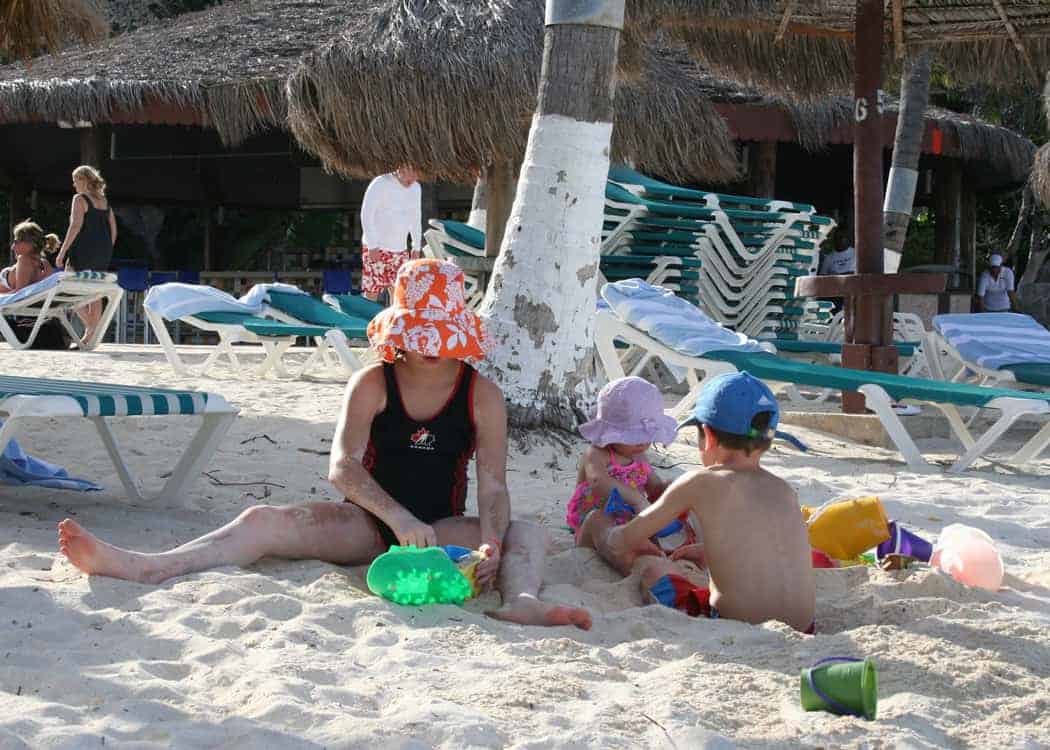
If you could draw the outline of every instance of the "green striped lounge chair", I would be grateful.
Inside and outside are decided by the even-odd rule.
[[[95,349],[106,334],[123,296],[115,274],[90,271],[76,272],[56,272],[36,283],[10,294],[0,294],[0,335],[13,349],[28,349],[32,347],[42,325],[50,320],[58,320],[75,342],[79,340],[79,335],[72,326],[71,319],[74,310],[88,303],[101,300],[105,303],[100,323],[91,339],[82,343],[79,348],[85,350]],[[36,318],[34,325],[25,341],[20,341],[4,316]]]
[[[788,359],[769,351],[710,350],[699,354],[681,344],[681,338],[659,333],[640,319],[634,323],[616,314],[611,307],[598,309],[596,325],[596,348],[607,377],[612,380],[625,374],[616,346],[618,340],[685,370],[690,392],[672,409],[675,416],[682,416],[690,410],[707,379],[724,372],[746,371],[764,380],[802,386],[860,392],[865,396],[867,407],[877,416],[908,465],[917,471],[928,464],[893,407],[896,402],[928,404],[938,409],[945,417],[964,449],[949,471],[962,472],[987,453],[1005,432],[1023,416],[1050,417],[1050,394],[1037,393],[855,370]],[[1011,457],[1011,462],[1022,465],[1036,458],[1050,443],[1050,425],[1050,420]],[[959,410],[967,407],[997,411],[999,416],[979,437],[971,433]],[[696,315],[684,316],[683,325],[691,325]],[[709,319],[694,308],[696,314],[709,324]],[[602,293],[609,299],[607,286]]]
[[[130,500],[140,502],[145,499],[124,460],[109,424],[110,419],[127,417],[150,419],[184,416],[200,416],[201,424],[160,491],[152,500],[166,502],[178,499],[184,489],[199,475],[239,411],[220,395],[201,392],[18,377],[2,375],[0,379],[0,416],[4,417],[0,431],[0,454],[25,426],[35,420],[86,418],[94,424]]]

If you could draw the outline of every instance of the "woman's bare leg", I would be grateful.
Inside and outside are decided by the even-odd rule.
[[[549,540],[546,531],[539,525],[523,521],[514,521],[510,525],[503,541],[502,557],[497,585],[503,600],[502,606],[485,614],[494,618],[529,625],[573,625],[588,630],[592,623],[590,614],[585,609],[548,603],[539,599],[538,594],[542,581],[542,571]],[[435,522],[434,527],[440,544],[452,544],[472,548],[480,546],[480,524],[477,518],[451,518]]]
[[[69,518],[59,524],[59,545],[62,552],[77,568],[90,575],[101,575],[148,583],[158,583],[172,577],[225,565],[247,566],[266,556],[294,559],[317,559],[339,564],[364,564],[385,551],[373,518],[351,503],[320,502],[290,506],[255,506],[241,513],[235,520],[212,532],[166,552],[146,553],[122,549],[103,542]]]

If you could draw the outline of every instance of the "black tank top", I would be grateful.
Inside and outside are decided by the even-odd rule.
[[[364,467],[387,493],[424,523],[430,524],[442,518],[464,514],[467,489],[467,465],[475,451],[475,432],[472,401],[475,370],[464,362],[460,369],[452,394],[440,412],[432,420],[416,421],[406,413],[394,374],[394,364],[383,364],[386,387],[386,408],[373,419],[369,442],[363,460]]]
[[[106,271],[112,258],[113,244],[109,219],[110,209],[97,209],[88,194],[80,194],[88,203],[81,229],[69,250],[69,254],[74,269],[78,271],[85,270]]]

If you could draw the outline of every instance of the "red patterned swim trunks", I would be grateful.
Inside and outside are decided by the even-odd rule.
[[[369,296],[376,296],[394,285],[398,271],[403,264],[410,259],[410,251],[394,251],[383,249],[376,249],[362,248],[362,293]],[[370,259],[369,255],[378,256]]]

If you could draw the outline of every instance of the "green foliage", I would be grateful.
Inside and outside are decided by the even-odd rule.
[[[908,268],[913,266],[930,264],[934,263],[935,247],[935,219],[931,211],[926,208],[920,208],[910,221],[904,247],[901,268]]]

